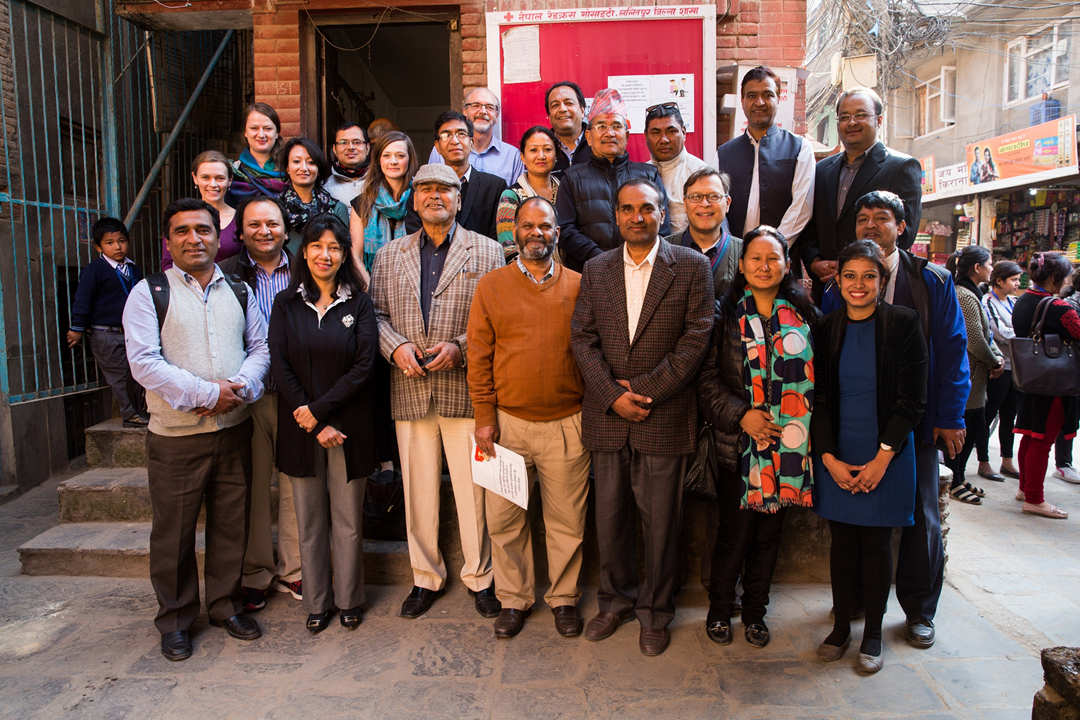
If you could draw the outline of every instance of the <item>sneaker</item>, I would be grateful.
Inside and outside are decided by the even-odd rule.
[[[288,582],[276,577],[274,585],[278,592],[291,594],[295,600],[302,600],[302,580],[298,580],[294,582]]]
[[[261,610],[266,607],[266,590],[247,587],[242,587],[242,594],[244,609],[247,612],[255,612]]]
[[[1053,473],[1053,477],[1061,479],[1072,484],[1080,484],[1080,473],[1070,465],[1056,468]]]

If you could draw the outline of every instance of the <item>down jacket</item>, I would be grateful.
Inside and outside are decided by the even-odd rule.
[[[581,273],[586,261],[622,244],[617,224],[615,203],[617,190],[622,183],[630,179],[642,177],[650,180],[661,190],[663,206],[666,213],[668,198],[657,168],[651,164],[631,162],[627,153],[611,161],[594,154],[588,161],[573,165],[564,172],[556,201],[556,209],[560,230],[559,246],[565,267]],[[670,221],[666,216],[658,232],[662,237],[670,234]]]
[[[711,423],[714,447],[719,465],[732,472],[737,472],[741,455],[739,444],[743,431],[739,423],[751,406],[743,378],[743,361],[745,354],[735,313],[735,308],[725,296],[715,301],[715,313],[712,340],[697,380],[699,416],[702,420]]]

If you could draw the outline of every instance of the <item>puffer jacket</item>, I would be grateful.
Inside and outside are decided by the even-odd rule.
[[[580,273],[586,261],[622,244],[617,224],[615,203],[617,190],[621,184],[630,179],[641,177],[651,180],[661,191],[663,206],[666,213],[668,198],[657,168],[651,164],[631,162],[627,153],[612,161],[594,154],[587,162],[573,165],[566,170],[560,183],[556,204],[556,209],[560,230],[559,246],[565,266]],[[658,232],[662,237],[670,234],[670,223],[666,216]]]
[[[739,444],[743,431],[739,423],[751,406],[743,378],[743,360],[745,353],[736,319],[735,308],[725,296],[716,301],[714,323],[711,343],[697,380],[699,414],[701,418],[711,423],[714,446],[718,463],[729,471],[738,471],[741,454]]]

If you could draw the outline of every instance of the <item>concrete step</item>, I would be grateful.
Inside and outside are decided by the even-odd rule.
[[[89,428],[85,431],[86,443],[86,455],[89,468],[134,468],[146,466],[145,449],[145,429],[125,428],[120,418],[112,418]]]
[[[100,467],[85,472],[61,483],[58,488],[59,502],[59,522],[64,523],[103,522],[150,522],[152,514],[146,468],[132,468]],[[271,486],[271,517],[276,519],[278,510],[278,487]],[[200,522],[204,521],[205,507],[200,512]]]
[[[18,547],[24,575],[100,576],[145,578],[149,576],[149,556],[150,522],[81,522],[60,524]],[[407,544],[403,542],[365,540],[364,547],[366,582],[374,584],[410,584],[412,580]],[[201,571],[205,553],[204,533],[200,527],[196,535],[196,555]]]

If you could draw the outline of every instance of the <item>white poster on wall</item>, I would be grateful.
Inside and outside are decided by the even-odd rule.
[[[539,25],[528,25],[510,28],[502,33],[502,43],[504,56],[503,71],[503,84],[538,82],[541,80],[540,59]]]
[[[630,124],[630,132],[634,134],[644,134],[646,109],[651,106],[668,102],[676,102],[686,125],[686,132],[694,132],[694,77],[692,71],[684,74],[608,76],[607,86],[618,90],[627,106],[628,120]]]

